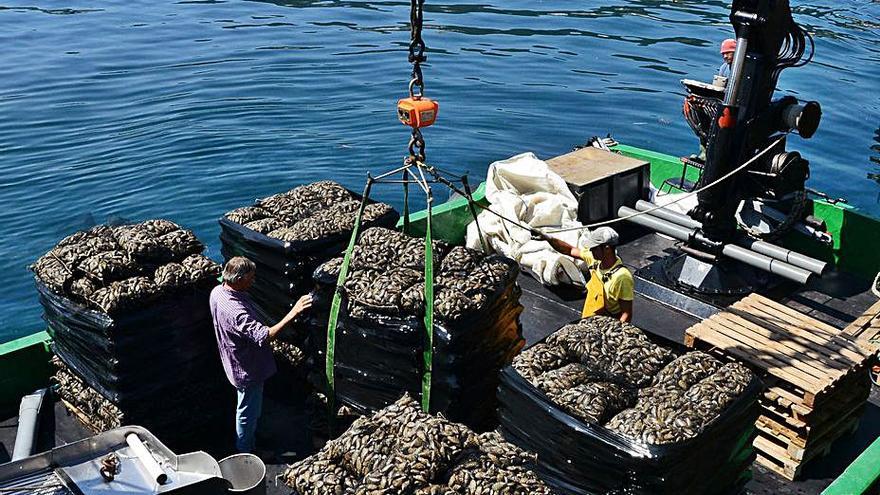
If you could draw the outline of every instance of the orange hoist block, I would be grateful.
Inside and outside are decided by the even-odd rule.
[[[397,108],[399,120],[406,125],[415,128],[420,128],[429,126],[433,124],[437,116],[439,109],[439,105],[437,101],[422,97],[418,98],[410,97],[399,100]]]

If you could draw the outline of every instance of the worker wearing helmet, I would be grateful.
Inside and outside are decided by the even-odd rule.
[[[556,250],[563,254],[582,259],[589,265],[590,277],[587,287],[587,293],[582,316],[602,315],[611,316],[623,322],[631,322],[633,311],[634,285],[632,274],[623,264],[616,252],[616,246],[619,241],[618,233],[610,227],[601,227],[589,232],[586,238],[584,249],[577,248],[561,240],[541,235]]]
[[[725,39],[721,45],[720,52],[724,61],[719,68],[718,73],[719,76],[730,77],[731,67],[736,46],[736,39]]]

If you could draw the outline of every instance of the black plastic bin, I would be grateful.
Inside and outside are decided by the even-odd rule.
[[[518,373],[511,365],[502,370],[498,396],[501,431],[508,440],[522,448],[538,454],[538,474],[551,486],[565,494],[604,493],[649,494],[697,494],[724,493],[735,484],[752,459],[751,444],[756,431],[754,425],[759,413],[757,398],[763,384],[754,376],[744,392],[696,437],[678,443],[663,445],[649,445],[635,441],[597,424],[586,423],[569,415]]]

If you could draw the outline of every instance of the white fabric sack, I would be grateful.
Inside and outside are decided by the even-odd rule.
[[[577,227],[581,225],[576,219],[578,203],[563,179],[532,153],[524,153],[491,164],[487,173],[486,194],[492,210],[519,223],[544,230],[559,228]],[[482,211],[478,216],[479,226],[490,251],[503,254],[515,260],[533,272],[544,285],[568,284],[585,286],[585,278],[582,270],[583,262],[557,252],[546,242],[533,240],[529,231],[505,221],[490,212]],[[472,221],[467,230],[467,247],[482,250],[476,223]],[[580,231],[572,231],[552,235],[574,245],[579,245]]]

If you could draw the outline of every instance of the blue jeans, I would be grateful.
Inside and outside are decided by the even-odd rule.
[[[255,436],[259,418],[261,414],[263,394],[263,383],[261,382],[237,390],[236,431],[236,448],[239,452],[248,453],[254,451],[255,441]]]

